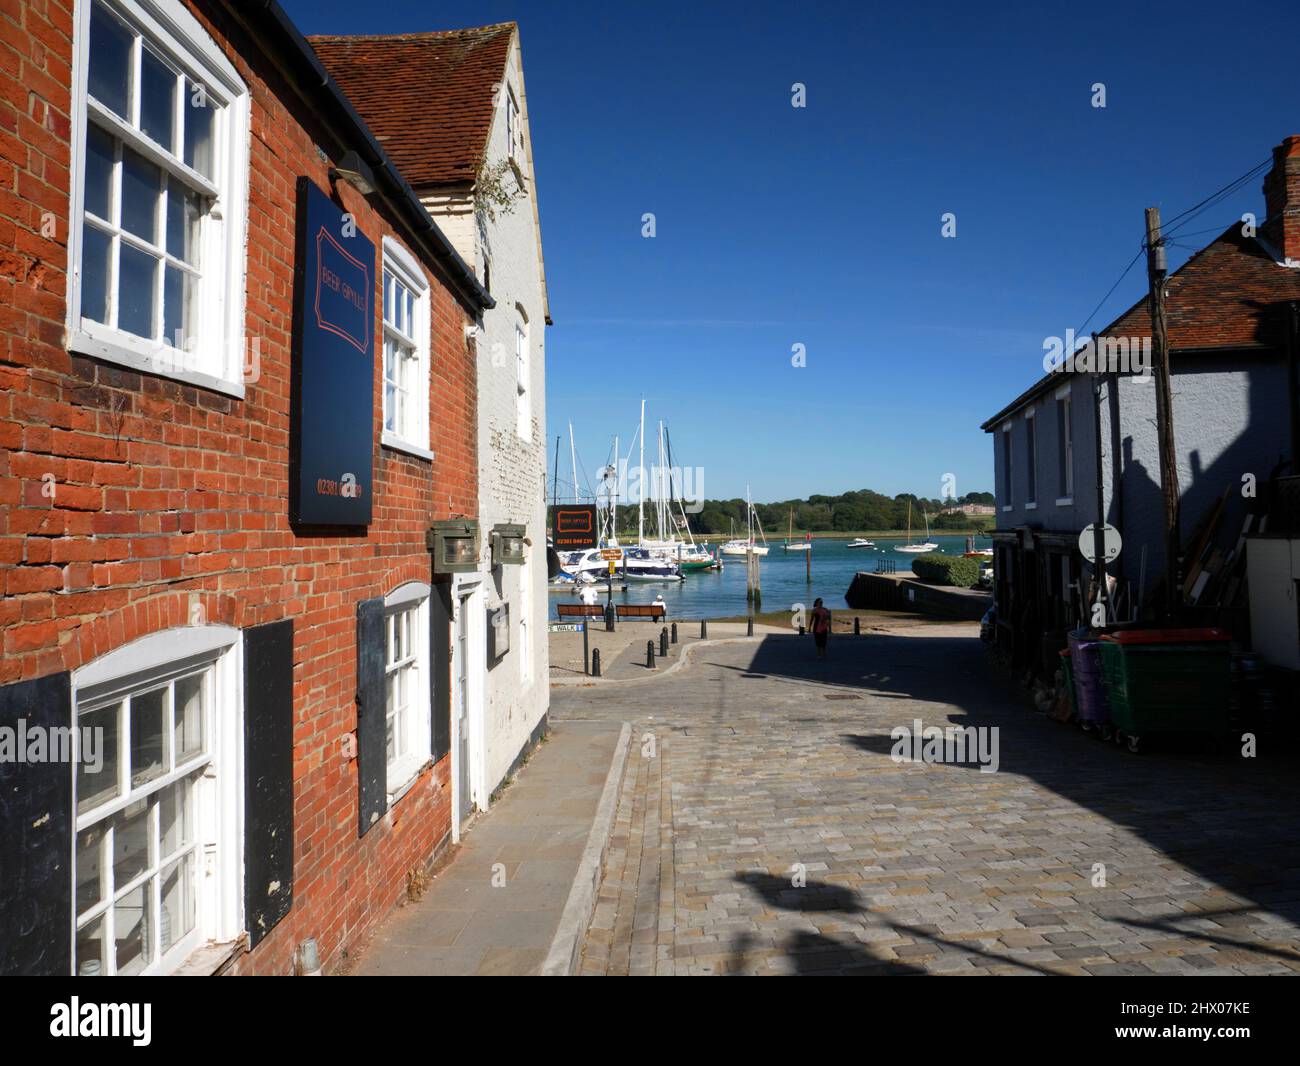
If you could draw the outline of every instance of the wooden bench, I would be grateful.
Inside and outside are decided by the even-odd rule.
[[[558,617],[562,619],[571,617],[584,618],[604,618],[604,605],[596,604],[570,603],[560,603],[556,605]]]
[[[648,619],[655,621],[666,618],[666,607],[662,604],[635,605],[631,604],[615,604],[617,618]]]

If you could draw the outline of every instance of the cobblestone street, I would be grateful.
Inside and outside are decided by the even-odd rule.
[[[1016,691],[988,670],[972,626],[932,627],[832,641],[829,662],[815,662],[811,641],[787,634],[694,648],[692,663],[663,678],[599,687],[553,689],[554,719],[605,718],[632,722],[632,742],[609,854],[580,968],[583,974],[847,973],[852,974],[1260,974],[1300,972],[1300,846],[1294,761],[1274,756],[1248,760],[1187,748],[1134,755],[1033,713]],[[891,760],[891,729],[914,723],[999,728],[999,769]]]

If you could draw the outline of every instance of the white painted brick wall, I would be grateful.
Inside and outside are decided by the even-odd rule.
[[[488,791],[494,790],[549,706],[549,669],[547,625],[545,473],[546,467],[545,389],[545,319],[531,165],[522,167],[529,180],[528,197],[517,202],[513,212],[485,223],[490,260],[490,290],[497,306],[483,316],[484,333],[478,339],[478,421],[480,518],[486,547],[494,523],[526,523],[531,542],[529,567],[499,567],[491,576],[489,608],[509,602],[511,617],[511,650],[488,671],[486,762]],[[483,278],[483,261],[474,217],[466,196],[426,196],[423,201],[462,256]],[[531,418],[526,439],[516,432],[516,394],[515,323],[526,319],[530,345]],[[521,107],[525,157],[530,151],[526,108],[517,36],[507,62],[508,80]],[[508,151],[504,103],[496,110],[487,153],[490,163],[507,157]],[[521,622],[529,628],[527,669],[521,666]],[[525,576],[531,585],[531,605],[523,589]]]

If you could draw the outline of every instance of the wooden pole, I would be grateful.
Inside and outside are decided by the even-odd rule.
[[[1161,232],[1159,208],[1149,208],[1145,211],[1149,289],[1149,303],[1152,331],[1152,369],[1156,391],[1156,414],[1159,443],[1160,480],[1164,507],[1165,527],[1165,612],[1168,619],[1176,616],[1181,606],[1181,583],[1179,579],[1179,557],[1181,546],[1179,509],[1180,499],[1176,460],[1164,286],[1167,273],[1167,260]]]
[[[1106,566],[1104,552],[1104,526],[1106,519],[1104,498],[1101,399],[1102,374],[1099,369],[1093,377],[1096,480],[1096,515],[1094,531],[1094,571],[1097,581],[1097,603],[1107,606]],[[1097,333],[1093,332],[1092,337],[1094,361],[1099,354]]]

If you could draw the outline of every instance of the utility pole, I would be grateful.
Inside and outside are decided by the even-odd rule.
[[[1167,257],[1161,234],[1160,212],[1158,208],[1148,208],[1145,212],[1152,346],[1152,368],[1156,393],[1156,412],[1159,443],[1159,460],[1165,521],[1165,567],[1166,617],[1173,619],[1181,608],[1181,584],[1179,578],[1179,556],[1181,548],[1179,509],[1180,499],[1174,441],[1171,378],[1169,360],[1164,287],[1167,273]]]
[[[1094,571],[1097,581],[1097,603],[1103,605],[1103,625],[1106,617],[1105,612],[1106,602],[1109,598],[1106,577],[1106,563],[1104,553],[1104,526],[1106,519],[1104,499],[1104,476],[1102,443],[1101,388],[1103,377],[1100,368],[1093,376],[1096,478],[1096,517],[1094,527]],[[1092,338],[1094,359],[1099,358],[1098,336],[1094,331]]]

